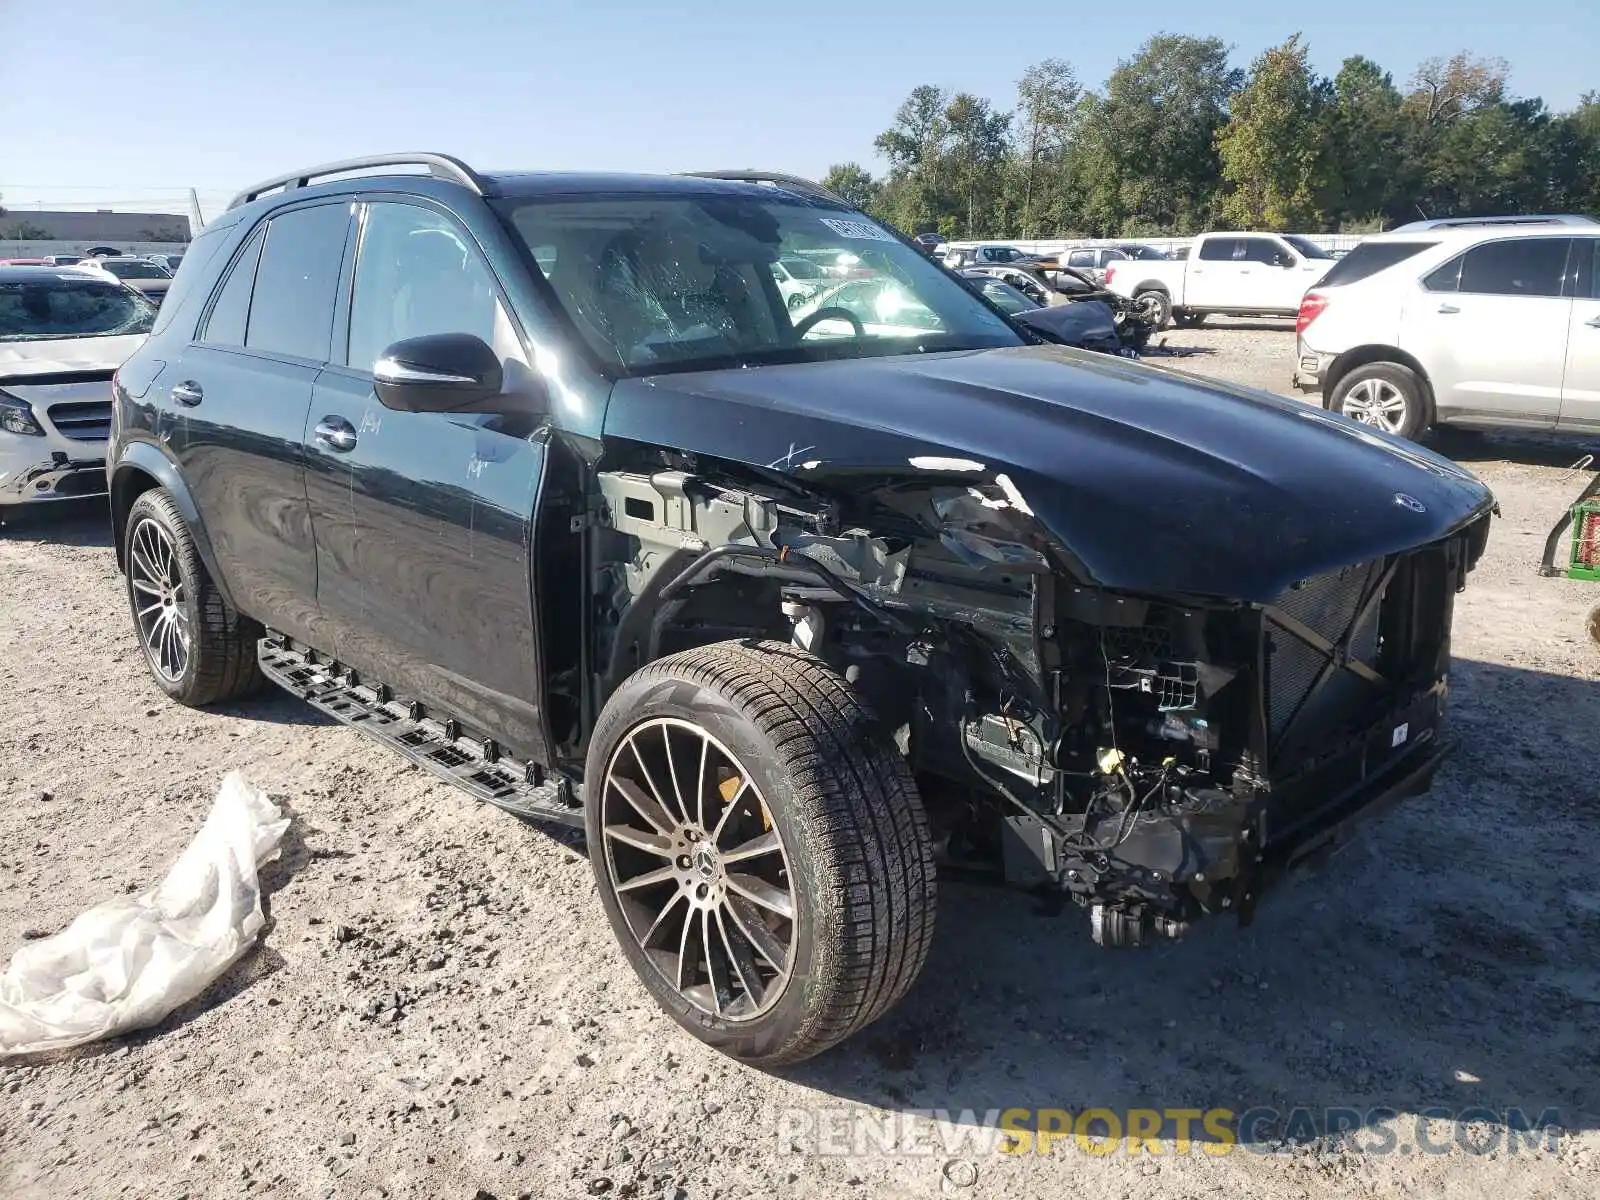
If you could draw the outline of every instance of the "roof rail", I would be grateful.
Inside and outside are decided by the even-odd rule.
[[[367,156],[320,165],[263,181],[253,185],[235,196],[228,205],[229,209],[248,203],[267,193],[280,189],[287,191],[308,186],[316,180],[331,176],[393,166],[425,166],[432,177],[461,184],[480,195],[491,194],[491,185],[458,158],[442,154],[425,152],[411,152]]]
[[[755,183],[768,183],[810,198],[824,200],[849,208],[856,207],[834,192],[813,181],[795,175],[763,170],[746,169],[684,172],[687,176]]]
[[[1442,218],[1413,221],[1385,232],[1413,232],[1425,230],[1501,226],[1555,225],[1560,226],[1592,226],[1600,223],[1588,216],[1576,214],[1524,214]]]

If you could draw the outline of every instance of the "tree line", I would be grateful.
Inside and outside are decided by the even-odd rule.
[[[974,94],[925,85],[914,88],[874,143],[888,170],[877,176],[855,161],[831,166],[825,185],[907,233],[937,231],[947,237],[1095,237],[1185,235],[1216,227],[1367,233],[1418,218],[1522,212],[1600,212],[1600,92],[1587,92],[1570,112],[1552,112],[1540,98],[1510,95],[1506,61],[1460,53],[1421,62],[1402,88],[1379,64],[1361,55],[1347,58],[1332,79],[1313,72],[1300,34],[1258,55],[1247,72],[1231,67],[1221,39],[1162,34],[1149,39],[1096,90],[1084,88],[1069,62],[1050,57],[1026,69],[1009,109]]]

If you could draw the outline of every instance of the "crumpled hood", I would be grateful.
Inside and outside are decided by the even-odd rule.
[[[1434,541],[1488,513],[1493,497],[1471,474],[1435,454],[1301,402],[1057,345],[946,354],[905,356],[645,377],[619,381],[606,414],[605,433],[784,471],[799,480],[861,488],[864,476],[886,471],[901,479],[920,470],[909,460],[962,460],[982,467],[972,478],[1007,476],[1007,491],[1060,541],[1088,582],[1125,590],[1186,593],[1267,602],[1299,579]]]
[[[142,345],[147,334],[123,335],[13,341],[0,341],[0,380],[22,376],[40,376],[96,370],[115,370]]]
[[[1113,311],[1104,301],[1088,300],[1033,309],[1015,314],[1012,320],[1060,340],[1062,344],[1082,348],[1103,350],[1105,346],[1120,347]]]

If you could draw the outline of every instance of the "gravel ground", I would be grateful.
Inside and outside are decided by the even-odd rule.
[[[1297,397],[1304,395],[1291,386],[1294,346],[1293,321],[1241,318],[1211,317],[1200,329],[1170,329],[1153,339],[1156,349],[1149,355],[1151,362]],[[1176,353],[1170,357],[1160,352],[1163,347]]]
[[[1462,746],[1431,792],[1386,816],[1316,876],[1284,886],[1247,930],[1218,922],[1178,944],[1120,954],[1095,950],[1080,915],[1044,912],[1022,895],[947,885],[934,950],[921,983],[898,1010],[842,1048],[782,1075],[747,1070],[704,1049],[654,1009],[613,948],[586,865],[531,827],[473,801],[285,697],[199,714],[168,704],[145,677],[100,519],[68,514],[0,535],[7,600],[0,622],[0,953],[103,899],[149,885],[194,832],[225,769],[240,766],[295,814],[284,857],[265,871],[270,920],[260,946],[204,997],[156,1028],[119,1042],[0,1067],[0,1193],[6,1196],[647,1197],[1341,1197],[1359,1194],[1594,1196],[1600,1189],[1600,889],[1591,870],[1600,796],[1591,756],[1600,722],[1600,655],[1582,629],[1600,588],[1534,575],[1543,530],[1581,484],[1559,466],[1579,453],[1573,444],[1454,438],[1450,447],[1493,485],[1505,512],[1458,611],[1453,721]],[[1375,1154],[1267,1122],[1249,1151],[1094,1155],[1063,1141],[1049,1154],[1008,1155],[926,1139],[885,1155],[837,1122],[945,1109],[1089,1108],[1392,1108],[1393,1126],[1368,1125],[1353,1141],[1370,1148],[1388,1128],[1395,1153]],[[1166,336],[1203,351],[1172,366],[1283,389],[1293,341],[1281,328],[1234,322]],[[1493,1153],[1414,1154],[1420,1112],[1483,1108],[1459,1135]],[[1508,1148],[1498,1115],[1556,1109],[1564,1131],[1552,1149]]]

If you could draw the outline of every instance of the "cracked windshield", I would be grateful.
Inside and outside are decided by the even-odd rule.
[[[0,281],[0,342],[40,340],[149,333],[157,310],[141,296],[119,284],[65,274],[53,276],[44,273]]]
[[[1022,340],[1005,322],[916,251],[863,215],[832,207],[710,195],[668,200],[658,197],[524,203],[509,210],[510,223],[527,244],[557,298],[590,349],[609,367],[630,374],[824,358],[873,356],[1018,345]]]

